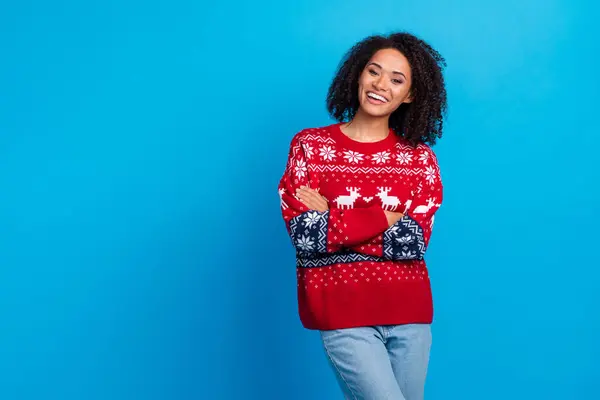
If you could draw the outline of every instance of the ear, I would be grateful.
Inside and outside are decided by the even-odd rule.
[[[409,94],[405,100],[404,99],[403,103],[411,103],[413,102],[413,98],[412,94],[409,93]]]

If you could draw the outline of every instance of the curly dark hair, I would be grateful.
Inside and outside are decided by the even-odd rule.
[[[359,107],[358,86],[359,78],[369,60],[378,51],[384,49],[396,49],[406,57],[410,65],[412,76],[411,94],[413,98],[412,103],[404,103],[390,115],[389,124],[396,134],[403,137],[414,146],[422,142],[432,146],[442,137],[443,120],[447,111],[447,98],[442,71],[447,66],[444,58],[426,42],[408,32],[398,32],[386,36],[380,35],[369,36],[352,47],[345,55],[329,88],[327,96],[327,111],[338,123],[353,119]]]

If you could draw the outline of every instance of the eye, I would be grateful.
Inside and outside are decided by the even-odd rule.
[[[374,76],[378,75],[378,73],[373,69],[369,69],[369,73]]]
[[[394,79],[391,81],[395,84],[402,84],[403,82],[402,80]]]

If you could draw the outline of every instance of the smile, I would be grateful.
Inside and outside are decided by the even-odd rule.
[[[389,102],[390,101],[386,98],[378,94],[369,91],[368,93],[367,91],[367,96],[371,99],[373,99],[380,102],[385,103]]]

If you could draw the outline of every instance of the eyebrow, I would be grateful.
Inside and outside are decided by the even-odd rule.
[[[392,73],[401,75],[406,79],[407,79],[404,73],[397,71],[392,71]],[[368,65],[373,65],[381,69],[383,69],[380,65],[374,62],[372,62]]]

